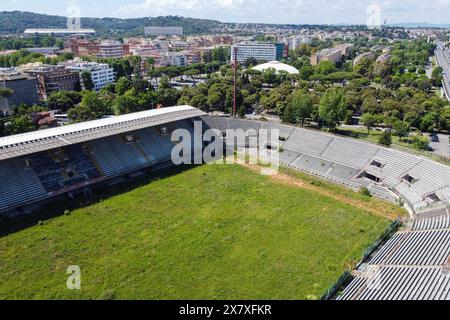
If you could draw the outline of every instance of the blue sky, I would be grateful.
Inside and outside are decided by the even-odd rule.
[[[450,0],[381,0],[375,1],[367,0],[228,0],[79,0],[1,0],[0,11],[8,11],[17,10],[68,16],[67,9],[76,4],[80,8],[82,16],[99,17],[119,17],[123,18],[168,15],[179,15],[188,17],[217,19],[221,21],[240,22],[292,23],[297,24],[318,23],[322,24],[349,23],[365,24],[371,14],[367,12],[373,10],[373,4],[379,9],[383,22],[386,18],[389,23],[410,22],[450,23]]]

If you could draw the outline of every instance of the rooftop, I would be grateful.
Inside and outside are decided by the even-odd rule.
[[[0,68],[0,81],[9,81],[25,79],[29,78],[29,76],[18,71],[17,69],[13,68]]]
[[[97,32],[93,29],[26,29],[23,34],[93,34]]]
[[[112,136],[119,134],[191,118],[204,115],[203,112],[190,106],[177,106],[160,109],[151,110],[119,116],[74,124],[16,135],[0,138],[0,160],[8,159],[57,148]]]
[[[281,63],[282,62],[276,61],[272,61],[267,63],[261,64],[251,69],[263,72],[264,71],[270,69],[275,69],[276,73],[282,72],[286,72],[290,74],[298,74],[299,70],[289,65]]]

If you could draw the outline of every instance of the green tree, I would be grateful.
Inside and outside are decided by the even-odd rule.
[[[125,77],[123,77],[118,80],[115,87],[115,91],[117,95],[123,95],[128,91],[133,88],[133,84],[130,80]]]
[[[29,115],[19,115],[12,117],[12,118],[7,128],[7,132],[11,135],[29,132],[36,130],[36,126],[33,123]]]
[[[201,73],[197,70],[195,69],[192,69],[185,71],[183,74],[186,76],[191,78],[194,84],[196,83],[196,76],[197,76]]]
[[[412,141],[414,147],[421,150],[429,150],[429,142],[428,138],[420,134],[414,134]]]
[[[450,130],[450,106],[446,106],[448,107],[443,108],[439,118],[439,129],[442,130]]]
[[[434,131],[437,126],[439,122],[439,115],[435,112],[430,112],[423,116],[420,123],[420,130],[424,132],[434,132]]]
[[[347,113],[347,105],[346,100],[345,93],[342,89],[335,87],[326,90],[320,101],[319,108],[319,116],[322,121],[332,130],[336,129],[339,125],[341,120],[342,122],[345,118]]]
[[[388,131],[384,131],[380,136],[378,140],[378,143],[385,146],[391,146],[392,144],[392,136],[390,132]]]
[[[376,114],[382,111],[382,107],[378,101],[377,100],[377,99],[372,96],[370,96],[363,100],[362,108],[363,112],[368,113]]]
[[[8,88],[4,88],[0,87],[0,98],[9,98],[14,94],[14,90]]]
[[[81,100],[81,94],[77,92],[62,91],[58,91],[51,94],[47,100],[47,105],[49,109],[54,110],[60,110],[64,112],[78,104]]]
[[[216,111],[223,111],[223,101],[221,96],[218,92],[214,92],[208,95],[208,104],[210,107],[212,109]]]
[[[336,71],[336,66],[334,62],[330,61],[322,61],[317,65],[315,70],[317,74],[324,75],[328,75]]]
[[[109,114],[110,110],[104,101],[99,98],[98,94],[92,91],[85,91],[81,103],[75,107],[68,110],[68,118],[74,122],[80,122],[93,120],[102,118],[105,115]]]
[[[258,61],[253,57],[249,57],[249,59],[248,57],[244,63],[244,66],[247,68],[251,68],[257,65],[258,63]]]
[[[194,107],[204,111],[207,111],[208,107],[208,100],[206,96],[200,93],[199,93],[192,98],[190,104]]]
[[[93,81],[92,78],[91,72],[85,70],[80,73],[81,83],[83,87],[84,90],[88,90],[89,91],[93,90],[95,86]]]
[[[355,72],[367,78],[372,78],[373,70],[374,66],[374,62],[373,58],[369,57],[365,57],[361,58],[359,62],[355,64],[354,69]]]
[[[410,128],[410,124],[404,121],[399,120],[394,123],[393,128],[395,132],[395,135],[397,135],[401,141],[403,137],[405,137],[409,134]]]
[[[366,113],[362,115],[361,120],[362,124],[365,125],[368,130],[368,134],[370,134],[370,129],[376,125],[377,123],[378,125],[380,118],[375,115],[370,113]]]
[[[433,69],[432,74],[432,79],[435,86],[439,86],[442,84],[443,76],[442,74],[444,70],[443,69],[442,67],[437,67]]]
[[[119,115],[136,112],[146,110],[139,104],[139,100],[137,96],[135,95],[134,90],[129,90],[131,91],[126,94],[121,96],[117,96],[114,101],[113,104],[113,108],[115,115]]]
[[[299,75],[302,80],[309,80],[309,79],[314,73],[315,71],[313,66],[307,65],[308,66],[304,66],[299,69]]]
[[[292,99],[290,104],[292,107],[294,111],[295,118],[300,120],[301,121],[301,125],[304,126],[305,122],[305,120],[311,116],[314,109],[314,101],[310,94],[296,94]]]

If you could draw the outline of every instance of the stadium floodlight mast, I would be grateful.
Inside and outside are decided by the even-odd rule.
[[[234,73],[234,77],[233,96],[233,117],[237,118],[237,76],[238,60],[237,62],[238,48],[236,47],[234,47],[234,53],[233,51],[234,60],[233,65]]]

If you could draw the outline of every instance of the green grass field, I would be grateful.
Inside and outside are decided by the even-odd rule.
[[[130,191],[23,230],[0,238],[0,299],[304,299],[319,298],[342,272],[349,261],[360,258],[361,254],[388,226],[389,220],[314,191],[282,183],[238,165],[214,165],[198,167],[159,179]],[[81,290],[66,289],[67,267],[78,264],[81,268]],[[360,195],[355,194],[353,201],[360,201]]]

